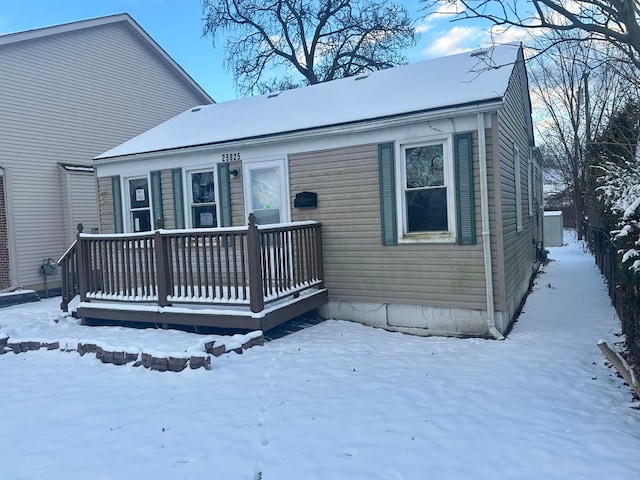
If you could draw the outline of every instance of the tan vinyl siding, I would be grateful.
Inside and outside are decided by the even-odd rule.
[[[230,179],[231,199],[232,221],[232,226],[244,226],[248,224],[248,220],[245,215],[243,190],[242,169],[242,163],[239,161],[229,163],[229,171],[238,170],[239,174],[238,176]]]
[[[381,234],[377,144],[293,155],[289,160],[290,184],[292,196],[301,191],[318,192],[318,208],[305,210],[293,209],[293,220],[317,220],[323,223],[323,245],[325,282],[331,297],[337,300],[411,304],[479,309],[485,309],[484,274],[481,245],[461,246],[454,244],[415,244],[383,247],[381,243]],[[480,239],[479,211],[479,207],[476,211],[476,229]],[[476,187],[476,202],[479,202],[479,186]]]
[[[164,228],[169,229],[175,229],[174,196],[172,174],[172,170],[161,170],[161,179],[162,201]]]
[[[17,279],[20,285],[28,286],[42,281],[37,270],[44,257],[58,258],[67,247],[62,209],[62,188],[59,181],[58,163],[89,164],[93,157],[195,105],[208,102],[203,96],[197,94],[175,70],[171,70],[167,61],[138,34],[128,22],[119,22],[0,45],[0,90],[2,97],[0,104],[0,166],[11,168],[13,218],[16,258]],[[113,220],[101,219],[102,229],[113,230]]]
[[[501,267],[504,275],[504,299],[500,305],[500,309],[512,315],[520,303],[532,273],[532,265],[535,260],[535,241],[537,233],[534,229],[536,217],[528,215],[528,173],[527,160],[530,154],[529,136],[527,130],[527,111],[524,102],[528,102],[528,98],[523,98],[521,87],[521,75],[525,72],[515,67],[505,97],[505,106],[498,114],[498,134],[500,146],[499,157],[500,166],[502,247],[504,254],[504,263]],[[520,150],[520,173],[523,228],[521,232],[517,232],[516,217],[516,191],[514,177],[514,145]]]
[[[115,231],[114,216],[112,182],[111,177],[98,178],[98,195],[100,224],[100,233],[114,233]]]

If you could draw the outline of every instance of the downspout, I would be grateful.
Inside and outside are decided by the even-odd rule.
[[[505,338],[496,327],[495,318],[493,287],[492,264],[490,237],[489,210],[487,169],[486,141],[485,120],[484,113],[477,113],[478,140],[480,184],[481,212],[481,222],[485,277],[486,294],[487,330],[496,340],[504,340]]]

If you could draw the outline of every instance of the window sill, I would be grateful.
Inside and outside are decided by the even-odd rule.
[[[432,232],[430,233],[406,233],[398,239],[398,244],[407,244],[430,243],[455,243],[456,239],[451,232]]]

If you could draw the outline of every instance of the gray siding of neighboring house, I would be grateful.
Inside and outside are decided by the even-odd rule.
[[[112,182],[111,177],[102,177],[98,179],[98,199],[100,223],[100,233],[114,233],[115,231],[113,199]]]
[[[504,283],[500,287],[502,291],[499,309],[508,313],[510,317],[515,313],[527,291],[535,260],[535,240],[539,238],[539,225],[536,221],[537,216],[529,216],[528,197],[528,161],[530,151],[527,115],[529,115],[525,103],[528,99],[523,97],[521,86],[523,70],[515,67],[505,97],[505,107],[498,112],[498,123],[497,138],[499,142],[500,188],[499,208],[497,212],[501,225],[498,233],[503,259],[499,268]],[[516,197],[514,159],[514,145],[518,147],[520,152],[520,171],[522,218],[522,231],[517,231]]]
[[[475,161],[476,223],[477,244],[470,246],[430,243],[390,246],[381,246],[381,231],[377,144],[293,155],[289,157],[290,188],[292,193],[292,206],[295,192],[312,191],[318,193],[318,208],[306,210],[293,209],[292,216],[294,221],[311,220],[322,222],[325,283],[331,298],[341,301],[387,303],[466,308],[482,310],[486,309],[484,269],[482,250],[477,160]],[[477,158],[477,138],[474,142],[474,157]]]
[[[0,45],[0,90],[2,97],[0,104],[0,167],[8,167],[12,189],[13,239],[17,256],[13,276],[21,286],[37,288],[42,280],[37,270],[43,258],[57,258],[67,248],[68,236],[63,228],[62,193],[56,163],[89,164],[93,157],[154,126],[196,104],[208,103],[208,99],[187,82],[128,22],[121,21],[83,29]],[[104,209],[100,223],[104,232],[113,227],[112,208]],[[100,203],[104,204],[105,197],[110,194],[101,182]],[[87,196],[95,197],[95,192],[83,189]],[[54,277],[48,280],[54,282],[60,279]]]
[[[94,172],[88,172],[68,171],[61,167],[60,169],[62,196],[63,223],[65,238],[65,242],[68,246],[75,240],[78,224],[82,223],[85,232],[89,233],[93,232],[97,233],[99,229],[99,222],[97,198],[97,191],[96,178]]]

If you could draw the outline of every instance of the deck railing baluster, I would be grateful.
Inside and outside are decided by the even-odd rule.
[[[216,267],[218,274],[218,287],[219,293],[218,291],[215,298],[224,298],[223,283],[223,274],[222,263],[221,240],[221,236],[216,234]]]
[[[245,235],[239,235],[239,250],[241,257],[241,266],[242,288],[242,300],[247,300],[247,292],[248,284],[247,286],[246,267],[246,262],[245,243],[244,238],[245,240]]]
[[[224,247],[225,255],[226,279],[226,291],[225,298],[230,299],[231,297],[232,284],[231,283],[231,264],[229,256],[229,236],[226,234],[223,238]]]
[[[202,237],[202,259],[203,273],[204,283],[203,287],[204,291],[203,298],[210,298],[209,287],[209,272],[207,255],[208,249],[208,245],[210,242],[210,237],[211,236],[207,235]]]

